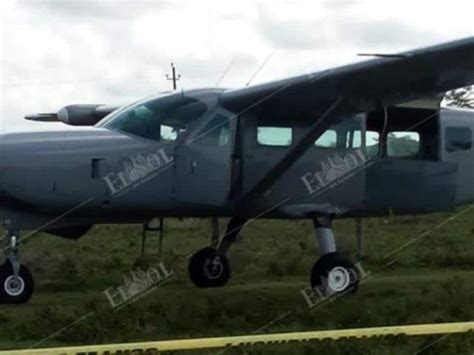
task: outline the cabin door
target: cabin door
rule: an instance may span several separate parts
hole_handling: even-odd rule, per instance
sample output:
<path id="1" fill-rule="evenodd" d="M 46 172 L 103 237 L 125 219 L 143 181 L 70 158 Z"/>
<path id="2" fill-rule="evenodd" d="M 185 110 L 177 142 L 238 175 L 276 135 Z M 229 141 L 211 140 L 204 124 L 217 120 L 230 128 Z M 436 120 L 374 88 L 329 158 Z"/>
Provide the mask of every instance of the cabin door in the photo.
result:
<path id="1" fill-rule="evenodd" d="M 232 158 L 234 147 L 236 118 L 234 114 L 223 110 L 219 110 L 206 119 L 201 127 L 177 146 L 175 158 L 175 195 L 177 201 L 202 205 L 221 206 L 227 202 L 231 188 Z"/>

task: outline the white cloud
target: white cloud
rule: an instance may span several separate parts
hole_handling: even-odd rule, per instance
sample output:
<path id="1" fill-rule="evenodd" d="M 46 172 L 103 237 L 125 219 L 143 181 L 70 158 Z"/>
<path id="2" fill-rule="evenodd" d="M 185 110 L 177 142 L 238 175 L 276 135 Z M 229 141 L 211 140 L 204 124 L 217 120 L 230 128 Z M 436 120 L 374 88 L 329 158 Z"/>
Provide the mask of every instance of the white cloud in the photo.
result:
<path id="1" fill-rule="evenodd" d="M 25 121 L 23 117 L 27 113 L 54 111 L 65 105 L 75 103 L 124 103 L 152 93 L 170 89 L 171 83 L 164 78 L 172 61 L 182 76 L 180 86 L 185 88 L 213 86 L 232 61 L 232 66 L 221 85 L 231 87 L 243 86 L 272 52 L 272 58 L 258 74 L 253 83 L 314 71 L 358 60 L 355 54 L 362 51 L 398 51 L 472 35 L 472 6 L 470 1 L 458 1 L 454 4 L 419 1 L 334 0 L 326 1 L 267 2 L 187 1 L 176 2 L 138 1 L 102 1 L 80 0 L 12 1 L 1 1 L 1 91 L 0 130 L 33 129 L 46 126 Z"/>

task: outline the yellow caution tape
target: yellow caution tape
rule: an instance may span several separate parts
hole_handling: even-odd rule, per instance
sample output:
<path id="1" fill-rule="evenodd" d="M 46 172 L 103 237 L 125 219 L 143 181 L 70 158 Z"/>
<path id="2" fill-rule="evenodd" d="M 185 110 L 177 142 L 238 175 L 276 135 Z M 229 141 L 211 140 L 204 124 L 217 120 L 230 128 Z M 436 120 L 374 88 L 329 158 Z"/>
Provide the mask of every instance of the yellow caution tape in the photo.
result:
<path id="1" fill-rule="evenodd" d="M 252 335 L 188 339 L 147 342 L 100 345 L 94 345 L 56 348 L 0 351 L 0 355 L 101 355 L 155 355 L 162 351 L 188 350 L 218 348 L 268 344 L 286 344 L 292 342 L 303 342 L 313 340 L 353 338 L 373 337 L 402 335 L 413 336 L 459 333 L 468 332 L 474 330 L 474 322 L 459 322 L 457 323 L 445 323 L 393 326 L 331 330 Z"/>

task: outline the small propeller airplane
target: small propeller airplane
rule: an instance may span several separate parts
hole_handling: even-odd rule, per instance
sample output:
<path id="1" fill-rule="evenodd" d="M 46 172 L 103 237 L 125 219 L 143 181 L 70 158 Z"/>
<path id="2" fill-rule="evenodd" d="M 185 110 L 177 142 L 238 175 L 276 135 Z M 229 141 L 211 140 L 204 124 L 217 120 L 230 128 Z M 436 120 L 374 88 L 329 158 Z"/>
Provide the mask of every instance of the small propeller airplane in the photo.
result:
<path id="1" fill-rule="evenodd" d="M 147 224 L 155 217 L 231 218 L 222 237 L 213 237 L 209 245 L 195 253 L 189 261 L 189 276 L 197 287 L 222 287 L 232 276 L 227 254 L 243 226 L 251 220 L 260 217 L 279 219 L 309 219 L 313 221 L 320 254 L 311 271 L 311 286 L 332 294 L 358 288 L 359 272 L 349 257 L 337 250 L 332 224 L 334 218 L 342 218 L 385 215 L 389 209 L 398 214 L 414 214 L 453 210 L 456 205 L 474 201 L 474 149 L 473 145 L 474 113 L 470 110 L 441 107 L 440 102 L 445 91 L 474 84 L 474 37 L 396 54 L 374 54 L 375 59 L 278 81 L 234 90 L 211 88 L 164 93 L 121 107 L 101 105 L 69 105 L 56 112 L 26 116 L 28 120 L 59 122 L 78 127 L 65 131 L 1 134 L 0 139 L 0 220 L 5 231 L 5 263 L 0 266 L 0 303 L 24 303 L 30 299 L 35 285 L 31 273 L 19 260 L 20 231 L 34 230 L 72 239 L 82 237 L 94 224 Z"/>

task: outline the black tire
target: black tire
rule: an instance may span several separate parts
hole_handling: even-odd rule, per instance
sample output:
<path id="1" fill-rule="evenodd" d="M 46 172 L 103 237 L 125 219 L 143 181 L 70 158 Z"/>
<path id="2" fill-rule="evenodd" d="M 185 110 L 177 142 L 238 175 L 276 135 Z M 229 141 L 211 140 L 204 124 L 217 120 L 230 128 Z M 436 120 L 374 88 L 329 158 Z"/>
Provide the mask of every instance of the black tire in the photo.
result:
<path id="1" fill-rule="evenodd" d="M 196 286 L 201 288 L 220 287 L 226 284 L 231 275 L 230 265 L 226 255 L 220 254 L 218 252 L 215 248 L 207 247 L 200 250 L 193 255 L 189 261 L 188 268 L 189 277 Z"/>
<path id="2" fill-rule="evenodd" d="M 312 268 L 311 277 L 311 285 L 314 290 L 318 290 L 325 296 L 329 296 L 335 294 L 350 293 L 354 293 L 357 291 L 360 277 L 357 269 L 351 261 L 340 253 L 335 252 L 326 254 L 319 258 Z"/>
<path id="3" fill-rule="evenodd" d="M 20 269 L 18 277 L 18 281 L 14 279 L 12 264 L 8 261 L 0 266 L 0 303 L 11 304 L 19 304 L 28 302 L 32 295 L 34 290 L 34 283 L 33 278 L 29 270 L 24 265 L 20 265 Z"/>

